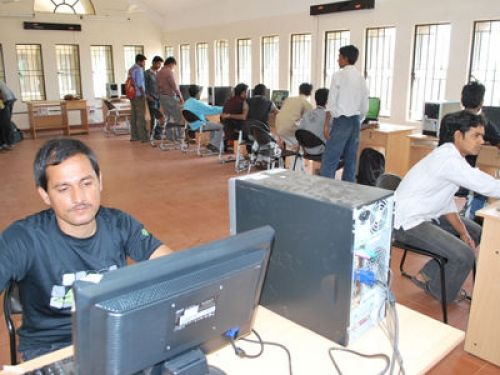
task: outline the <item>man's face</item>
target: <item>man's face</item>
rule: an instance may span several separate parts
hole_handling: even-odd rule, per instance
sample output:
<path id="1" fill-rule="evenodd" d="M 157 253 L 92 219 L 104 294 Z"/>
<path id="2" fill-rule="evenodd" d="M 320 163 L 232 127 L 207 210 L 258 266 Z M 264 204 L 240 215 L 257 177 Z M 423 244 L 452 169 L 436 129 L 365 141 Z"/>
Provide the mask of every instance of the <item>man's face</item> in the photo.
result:
<path id="1" fill-rule="evenodd" d="M 348 59 L 344 56 L 341 54 L 339 54 L 338 57 L 338 64 L 340 68 L 342 68 L 349 64 Z"/>
<path id="2" fill-rule="evenodd" d="M 161 68 L 162 62 L 160 61 L 155 62 L 152 66 L 152 69 L 156 71 L 157 71 Z"/>
<path id="3" fill-rule="evenodd" d="M 144 60 L 140 61 L 137 63 L 137 64 L 143 68 L 145 67 L 146 63 L 146 61 Z"/>
<path id="4" fill-rule="evenodd" d="M 478 155 L 482 144 L 484 143 L 484 139 L 483 139 L 485 131 L 483 126 L 479 126 L 475 127 L 472 127 L 464 134 L 457 130 L 454 135 L 454 143 L 457 148 L 462 156 L 471 155 Z"/>
<path id="5" fill-rule="evenodd" d="M 95 230 L 95 216 L 100 206 L 100 195 L 102 188 L 100 176 L 97 176 L 88 158 L 82 154 L 77 154 L 67 159 L 59 165 L 51 166 L 47 167 L 46 171 L 47 179 L 47 191 L 40 187 L 37 190 L 46 204 L 52 207 L 56 215 L 57 221 L 60 228 L 64 233 L 77 237 L 87 237 L 93 234 Z"/>

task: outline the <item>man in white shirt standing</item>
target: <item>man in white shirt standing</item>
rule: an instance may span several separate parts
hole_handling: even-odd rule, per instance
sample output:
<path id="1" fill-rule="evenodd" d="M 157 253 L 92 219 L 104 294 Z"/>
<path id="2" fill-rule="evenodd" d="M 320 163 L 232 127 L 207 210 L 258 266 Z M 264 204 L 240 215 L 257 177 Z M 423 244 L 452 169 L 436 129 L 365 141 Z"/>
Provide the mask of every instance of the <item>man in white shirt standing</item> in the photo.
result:
<path id="1" fill-rule="evenodd" d="M 456 298 L 475 261 L 475 250 L 480 241 L 481 227 L 471 220 L 459 217 L 454 199 L 455 192 L 462 186 L 487 196 L 500 198 L 500 181 L 485 173 L 470 166 L 464 157 L 468 155 L 477 155 L 484 140 L 484 118 L 466 110 L 446 115 L 440 124 L 448 130 L 442 137 L 444 143 L 415 165 L 405 176 L 395 193 L 395 209 L 394 236 L 401 242 L 445 256 L 448 260 L 445 265 L 446 275 L 446 300 L 451 302 Z M 431 259 L 413 279 L 414 283 L 423 288 L 436 298 L 441 300 L 439 266 Z"/>
<path id="2" fill-rule="evenodd" d="M 359 56 L 359 51 L 355 46 L 349 45 L 339 48 L 338 64 L 341 70 L 335 73 L 332 78 L 327 105 L 327 114 L 324 125 L 324 135 L 327 140 L 325 150 L 323 154 L 320 173 L 326 177 L 335 178 L 335 173 L 341 156 L 343 155 L 345 163 L 341 180 L 355 182 L 357 152 L 359 144 L 360 125 L 368 110 L 368 91 L 364 77 L 360 73 L 354 66 Z"/>

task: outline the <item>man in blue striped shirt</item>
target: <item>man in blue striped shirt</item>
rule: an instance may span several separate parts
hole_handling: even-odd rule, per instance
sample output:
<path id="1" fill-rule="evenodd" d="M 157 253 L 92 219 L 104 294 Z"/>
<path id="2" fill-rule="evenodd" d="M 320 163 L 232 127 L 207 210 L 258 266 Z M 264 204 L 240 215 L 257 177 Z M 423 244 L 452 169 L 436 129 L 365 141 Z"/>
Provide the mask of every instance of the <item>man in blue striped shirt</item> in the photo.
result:
<path id="1" fill-rule="evenodd" d="M 131 137 L 130 141 L 140 141 L 145 143 L 149 141 L 146 129 L 145 114 L 145 97 L 146 99 L 145 90 L 145 84 L 144 73 L 145 63 L 147 58 L 141 54 L 137 54 L 135 60 L 135 64 L 130 68 L 129 73 L 134 83 L 136 94 L 135 98 L 130 100 L 131 102 Z"/>

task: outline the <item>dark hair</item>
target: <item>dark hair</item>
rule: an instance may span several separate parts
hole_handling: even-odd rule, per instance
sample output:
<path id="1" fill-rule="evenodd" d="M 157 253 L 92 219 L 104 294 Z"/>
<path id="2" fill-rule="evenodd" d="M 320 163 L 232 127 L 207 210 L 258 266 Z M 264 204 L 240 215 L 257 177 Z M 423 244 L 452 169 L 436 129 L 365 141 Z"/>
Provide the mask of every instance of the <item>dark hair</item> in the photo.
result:
<path id="1" fill-rule="evenodd" d="M 137 54 L 135 58 L 135 61 L 136 63 L 141 62 L 147 60 L 146 56 L 145 56 L 142 54 Z"/>
<path id="2" fill-rule="evenodd" d="M 345 57 L 348 61 L 350 65 L 354 65 L 356 62 L 358 58 L 359 54 L 359 50 L 353 45 L 348 45 L 339 48 L 339 54 Z"/>
<path id="3" fill-rule="evenodd" d="M 254 87 L 253 94 L 254 95 L 262 95 L 262 96 L 266 95 L 267 86 L 266 88 L 265 84 L 258 84 Z"/>
<path id="4" fill-rule="evenodd" d="M 321 89 L 317 89 L 315 93 L 315 101 L 317 106 L 325 106 L 326 104 L 328 99 L 329 89 L 325 88 L 319 88 Z"/>
<path id="5" fill-rule="evenodd" d="M 201 87 L 197 85 L 193 84 L 191 85 L 189 85 L 188 91 L 191 97 L 192 97 L 196 98 L 199 92 Z"/>
<path id="6" fill-rule="evenodd" d="M 463 87 L 462 92 L 461 101 L 464 108 L 469 109 L 475 108 L 481 106 L 483 102 L 485 93 L 485 87 L 483 84 L 474 81 L 467 84 Z"/>
<path id="7" fill-rule="evenodd" d="M 36 186 L 47 190 L 47 180 L 46 171 L 47 167 L 58 165 L 74 155 L 81 154 L 85 155 L 89 160 L 98 178 L 99 178 L 100 170 L 95 153 L 86 145 L 82 142 L 76 139 L 65 138 L 51 139 L 43 145 L 37 152 L 34 163 L 34 174 Z"/>
<path id="8" fill-rule="evenodd" d="M 158 56 L 154 56 L 153 60 L 152 61 L 153 65 L 154 64 L 158 62 L 162 62 L 164 61 L 162 57 Z"/>
<path id="9" fill-rule="evenodd" d="M 234 94 L 235 96 L 239 96 L 248 89 L 248 85 L 247 85 L 243 83 L 240 83 L 236 85 L 234 89 Z"/>
<path id="10" fill-rule="evenodd" d="M 475 128 L 480 126 L 484 126 L 484 117 L 481 115 L 477 115 L 470 112 L 466 110 L 456 112 L 447 114 L 443 118 L 440 125 L 439 141 L 439 145 L 450 142 L 453 143 L 454 141 L 454 135 L 457 130 L 461 132 L 464 136 L 473 126 Z"/>
<path id="11" fill-rule="evenodd" d="M 302 95 L 310 96 L 313 88 L 313 85 L 312 85 L 308 83 L 301 83 L 299 87 L 299 94 L 304 94 Z"/>
<path id="12" fill-rule="evenodd" d="M 177 65 L 176 59 L 172 56 L 165 58 L 164 66 L 165 65 L 169 65 L 174 64 L 172 65 Z"/>

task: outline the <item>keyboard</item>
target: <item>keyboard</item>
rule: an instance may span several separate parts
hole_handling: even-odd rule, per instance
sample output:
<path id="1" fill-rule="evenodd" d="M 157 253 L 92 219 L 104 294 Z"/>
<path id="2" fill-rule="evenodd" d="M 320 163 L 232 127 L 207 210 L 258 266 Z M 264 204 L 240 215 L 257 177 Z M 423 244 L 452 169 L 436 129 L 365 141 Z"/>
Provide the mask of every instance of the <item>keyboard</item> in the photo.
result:
<path id="1" fill-rule="evenodd" d="M 63 359 L 44 366 L 42 367 L 25 373 L 25 375 L 77 375 L 74 359 L 73 357 L 68 357 Z"/>

